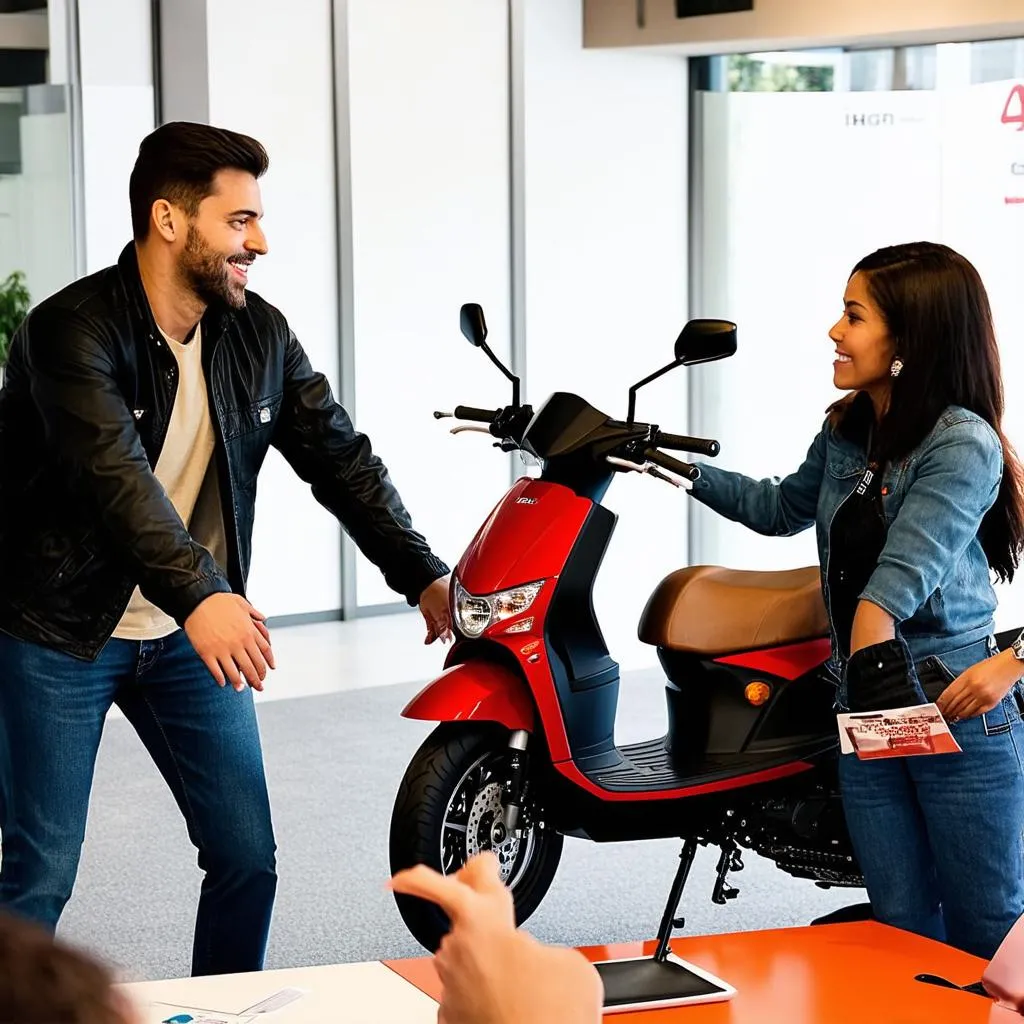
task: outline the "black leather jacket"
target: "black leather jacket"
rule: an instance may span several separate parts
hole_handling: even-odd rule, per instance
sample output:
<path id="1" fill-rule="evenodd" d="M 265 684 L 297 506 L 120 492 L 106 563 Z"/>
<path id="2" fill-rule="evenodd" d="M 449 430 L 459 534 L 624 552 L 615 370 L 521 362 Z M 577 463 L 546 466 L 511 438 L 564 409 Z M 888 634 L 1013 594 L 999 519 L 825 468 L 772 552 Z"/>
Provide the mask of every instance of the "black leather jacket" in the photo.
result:
<path id="1" fill-rule="evenodd" d="M 414 605 L 425 587 L 449 571 L 414 528 L 383 464 L 334 399 L 325 377 L 314 371 L 281 312 L 250 291 L 244 310 L 210 307 L 203 319 L 203 360 L 216 439 L 215 454 L 229 557 L 226 572 L 190 536 L 153 473 L 165 437 L 176 391 L 177 363 L 157 329 L 141 283 L 134 244 L 128 244 L 116 265 L 76 282 L 38 305 L 14 336 L 0 399 L 0 630 L 90 660 L 100 652 L 124 612 L 134 586 L 181 625 L 202 599 L 217 591 L 243 593 L 249 568 L 257 475 L 270 444 L 277 448 L 324 506 L 335 514 L 366 556 L 381 569 L 389 586 Z"/>

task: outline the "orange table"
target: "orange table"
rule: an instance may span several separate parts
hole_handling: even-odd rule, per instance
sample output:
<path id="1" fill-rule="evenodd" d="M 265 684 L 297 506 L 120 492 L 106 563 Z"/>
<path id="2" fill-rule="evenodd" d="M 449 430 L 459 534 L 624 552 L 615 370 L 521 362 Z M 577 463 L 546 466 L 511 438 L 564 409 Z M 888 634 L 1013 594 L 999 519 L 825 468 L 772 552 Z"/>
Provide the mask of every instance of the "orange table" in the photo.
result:
<path id="1" fill-rule="evenodd" d="M 1009 1024 L 1022 1018 L 978 996 L 915 981 L 915 974 L 933 973 L 962 985 L 978 981 L 986 962 L 943 945 L 872 921 L 790 929 L 678 938 L 671 943 L 674 953 L 734 985 L 738 993 L 731 1001 L 677 1009 L 617 1014 L 606 1018 L 610 1024 L 663 1024 L 674 1021 L 690 1024 Z M 388 961 L 384 964 L 436 1000 L 440 995 L 440 986 L 430 958 Z M 581 951 L 593 961 L 654 953 L 655 942 L 591 947 Z"/>

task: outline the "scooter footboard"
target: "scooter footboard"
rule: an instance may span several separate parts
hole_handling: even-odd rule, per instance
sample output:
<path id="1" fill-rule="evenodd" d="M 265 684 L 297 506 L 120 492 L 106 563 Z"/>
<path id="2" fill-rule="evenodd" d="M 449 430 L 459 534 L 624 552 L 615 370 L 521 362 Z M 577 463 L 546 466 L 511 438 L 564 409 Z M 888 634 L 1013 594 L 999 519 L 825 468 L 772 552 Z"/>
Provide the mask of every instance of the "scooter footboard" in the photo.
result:
<path id="1" fill-rule="evenodd" d="M 467 662 L 451 666 L 424 688 L 402 711 L 405 718 L 438 722 L 491 721 L 499 723 L 511 730 L 535 731 L 535 709 L 525 681 L 517 674 L 505 666 L 484 662 Z"/>

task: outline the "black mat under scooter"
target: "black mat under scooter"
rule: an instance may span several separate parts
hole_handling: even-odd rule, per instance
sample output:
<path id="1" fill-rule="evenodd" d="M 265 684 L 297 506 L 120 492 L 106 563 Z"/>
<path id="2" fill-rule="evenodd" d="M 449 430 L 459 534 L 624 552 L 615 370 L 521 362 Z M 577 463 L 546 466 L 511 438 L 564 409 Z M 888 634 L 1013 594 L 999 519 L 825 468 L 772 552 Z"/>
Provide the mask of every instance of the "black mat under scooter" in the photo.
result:
<path id="1" fill-rule="evenodd" d="M 604 1006 L 610 1009 L 624 1006 L 672 1001 L 696 1001 L 701 997 L 722 997 L 728 993 L 723 987 L 693 972 L 683 965 L 672 960 L 660 961 L 652 958 L 612 961 L 595 964 L 604 985 Z"/>
<path id="2" fill-rule="evenodd" d="M 838 740 L 817 740 L 802 747 L 775 754 L 708 755 L 698 765 L 681 766 L 665 748 L 665 738 L 660 738 L 619 748 L 620 762 L 610 766 L 586 771 L 586 775 L 596 784 L 609 791 L 622 792 L 642 792 L 662 789 L 667 790 L 717 782 L 736 776 L 773 769 L 823 752 L 836 745 Z"/>

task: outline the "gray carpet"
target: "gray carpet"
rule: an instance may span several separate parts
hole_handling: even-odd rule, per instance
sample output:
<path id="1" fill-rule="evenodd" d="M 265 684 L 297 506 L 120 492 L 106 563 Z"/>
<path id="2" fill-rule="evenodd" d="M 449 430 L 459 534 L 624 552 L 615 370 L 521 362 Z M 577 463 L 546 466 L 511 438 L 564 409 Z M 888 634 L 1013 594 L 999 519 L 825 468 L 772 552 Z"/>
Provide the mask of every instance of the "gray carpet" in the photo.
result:
<path id="1" fill-rule="evenodd" d="M 394 794 L 410 756 L 428 732 L 429 725 L 400 719 L 399 711 L 418 686 L 395 686 L 266 703 L 259 710 L 279 851 L 279 888 L 267 967 L 288 967 L 423 954 L 407 932 L 383 883 L 388 876 L 387 835 Z M 61 924 L 61 934 L 121 967 L 126 977 L 154 979 L 188 974 L 194 910 L 200 877 L 183 824 L 168 792 L 129 725 L 117 719 L 108 723 L 100 754 L 88 831 L 77 888 Z M 677 841 L 600 845 L 568 839 L 555 883 L 528 928 L 542 940 L 576 945 L 652 937 L 677 863 Z M 716 851 L 701 850 L 681 907 L 690 934 L 800 925 L 821 914 L 864 899 L 862 890 L 825 891 L 781 873 L 770 863 L 746 854 L 746 870 L 731 877 L 742 895 L 722 908 L 710 903 Z M 634 673 L 623 678 L 618 742 L 634 742 L 664 732 L 663 685 L 656 673 Z"/>

